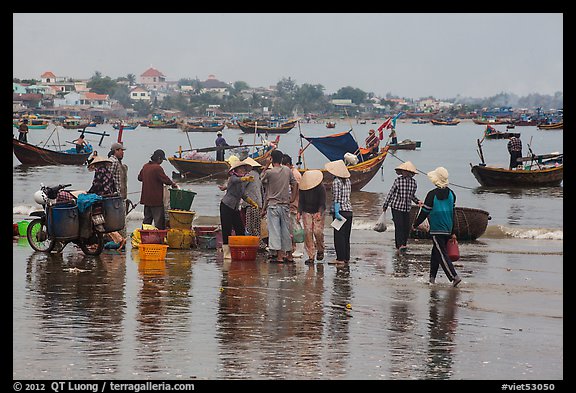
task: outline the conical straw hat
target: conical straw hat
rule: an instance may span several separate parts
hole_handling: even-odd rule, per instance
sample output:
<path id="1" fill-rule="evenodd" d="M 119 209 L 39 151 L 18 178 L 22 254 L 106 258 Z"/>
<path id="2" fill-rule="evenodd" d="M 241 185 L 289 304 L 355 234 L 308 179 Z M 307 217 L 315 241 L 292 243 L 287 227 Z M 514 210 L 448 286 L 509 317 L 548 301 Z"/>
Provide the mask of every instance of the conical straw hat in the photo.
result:
<path id="1" fill-rule="evenodd" d="M 112 161 L 108 158 L 101 156 L 97 155 L 99 156 L 94 157 L 93 161 L 88 165 L 88 169 L 90 170 L 94 170 L 96 164 L 112 163 Z"/>
<path id="2" fill-rule="evenodd" d="M 418 172 L 416 168 L 411 162 L 412 161 L 407 161 L 403 163 L 395 168 L 397 170 L 403 170 L 417 174 Z"/>
<path id="3" fill-rule="evenodd" d="M 257 162 L 257 161 L 250 157 L 248 157 L 244 160 L 243 161 L 244 163 L 253 167 L 261 167 L 261 164 Z"/>
<path id="4" fill-rule="evenodd" d="M 323 179 L 323 175 L 322 171 L 318 170 L 308 170 L 303 174 L 299 184 L 299 190 L 309 190 L 317 186 L 321 183 Z"/>
<path id="5" fill-rule="evenodd" d="M 241 166 L 249 165 L 251 164 L 248 164 L 242 160 L 234 160 L 230 167 L 228 171 L 230 172 L 231 171 Z"/>
<path id="6" fill-rule="evenodd" d="M 343 160 L 336 160 L 325 164 L 325 169 L 333 175 L 337 177 L 345 178 L 349 178 L 350 177 L 350 173 L 347 168 Z"/>

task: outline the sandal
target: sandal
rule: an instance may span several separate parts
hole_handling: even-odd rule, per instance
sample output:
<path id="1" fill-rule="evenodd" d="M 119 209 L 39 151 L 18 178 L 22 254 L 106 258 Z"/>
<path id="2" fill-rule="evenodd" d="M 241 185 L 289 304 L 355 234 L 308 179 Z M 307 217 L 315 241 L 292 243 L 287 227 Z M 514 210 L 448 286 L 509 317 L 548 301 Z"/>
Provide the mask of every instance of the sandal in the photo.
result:
<path id="1" fill-rule="evenodd" d="M 313 265 L 315 263 L 314 259 L 307 259 L 304 263 L 307 265 Z"/>
<path id="2" fill-rule="evenodd" d="M 324 256 L 324 252 L 319 252 L 321 251 L 317 252 L 316 260 L 317 259 L 319 261 L 323 260 Z"/>

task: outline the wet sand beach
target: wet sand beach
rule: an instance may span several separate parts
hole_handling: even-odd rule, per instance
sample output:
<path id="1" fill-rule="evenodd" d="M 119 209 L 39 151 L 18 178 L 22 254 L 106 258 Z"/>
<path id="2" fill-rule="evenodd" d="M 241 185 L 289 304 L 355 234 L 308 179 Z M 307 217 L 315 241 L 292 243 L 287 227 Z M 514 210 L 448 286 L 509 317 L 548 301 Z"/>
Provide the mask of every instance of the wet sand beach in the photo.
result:
<path id="1" fill-rule="evenodd" d="M 364 229 L 352 231 L 352 262 L 344 268 L 325 263 L 334 258 L 333 248 L 328 247 L 325 261 L 309 267 L 300 259 L 294 264 L 269 264 L 261 254 L 256 261 L 223 261 L 221 254 L 211 250 L 169 250 L 165 261 L 144 261 L 130 245 L 125 253 L 110 250 L 98 257 L 86 257 L 69 245 L 61 257 L 32 252 L 22 239 L 14 243 L 13 274 L 14 295 L 13 379 L 314 379 L 419 380 L 423 379 L 552 380 L 563 379 L 563 291 L 562 242 L 552 240 L 484 239 L 461 244 L 461 259 L 455 265 L 464 282 L 454 289 L 441 271 L 434 286 L 427 283 L 430 243 L 425 240 L 411 240 L 407 256 L 395 255 L 392 229 L 384 233 Z M 326 229 L 326 242 L 332 244 L 331 230 Z"/>

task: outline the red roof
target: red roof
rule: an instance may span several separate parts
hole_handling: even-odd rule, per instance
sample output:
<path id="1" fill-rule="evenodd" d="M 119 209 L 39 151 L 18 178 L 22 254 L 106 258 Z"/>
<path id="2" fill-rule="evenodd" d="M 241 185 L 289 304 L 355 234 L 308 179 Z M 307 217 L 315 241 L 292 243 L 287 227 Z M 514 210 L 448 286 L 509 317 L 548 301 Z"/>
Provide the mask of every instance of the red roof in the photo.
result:
<path id="1" fill-rule="evenodd" d="M 106 100 L 108 99 L 108 95 L 106 94 L 99 94 L 91 92 L 87 92 L 82 95 L 86 98 L 84 99 L 95 100 Z"/>
<path id="2" fill-rule="evenodd" d="M 50 71 L 46 71 L 48 72 L 44 72 L 41 76 L 41 78 L 53 78 L 57 77 Z"/>
<path id="3" fill-rule="evenodd" d="M 147 70 L 142 74 L 140 75 L 143 77 L 164 77 L 164 76 L 161 72 L 154 68 L 150 68 Z"/>

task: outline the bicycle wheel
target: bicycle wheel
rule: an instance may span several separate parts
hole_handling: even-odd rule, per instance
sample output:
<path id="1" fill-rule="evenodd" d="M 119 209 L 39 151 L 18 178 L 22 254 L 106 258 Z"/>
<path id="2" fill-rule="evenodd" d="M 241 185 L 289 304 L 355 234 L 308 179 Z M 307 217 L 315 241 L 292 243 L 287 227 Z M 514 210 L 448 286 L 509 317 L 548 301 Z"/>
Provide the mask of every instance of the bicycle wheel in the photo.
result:
<path id="1" fill-rule="evenodd" d="M 55 245 L 55 241 L 49 238 L 46 223 L 43 219 L 38 218 L 31 221 L 27 229 L 27 238 L 30 245 L 35 251 L 46 252 L 51 252 Z"/>

